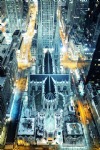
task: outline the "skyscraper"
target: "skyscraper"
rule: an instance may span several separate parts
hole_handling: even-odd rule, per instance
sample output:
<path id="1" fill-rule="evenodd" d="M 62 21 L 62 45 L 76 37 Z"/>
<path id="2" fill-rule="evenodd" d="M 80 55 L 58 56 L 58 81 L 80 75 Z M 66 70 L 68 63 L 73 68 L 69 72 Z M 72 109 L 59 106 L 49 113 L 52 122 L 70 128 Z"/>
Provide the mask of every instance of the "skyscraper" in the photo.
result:
<path id="1" fill-rule="evenodd" d="M 85 36 L 89 45 L 91 44 L 91 45 L 95 47 L 96 45 L 97 40 L 100 33 L 100 0 L 92 0 L 94 1 L 89 0 L 89 6 L 86 16 L 85 27 L 85 31 L 84 29 Z"/>
<path id="2" fill-rule="evenodd" d="M 22 10 L 23 5 L 23 1 L 21 0 L 16 1 L 14 0 L 5 0 L 6 5 L 6 9 L 9 25 L 8 23 L 9 27 L 9 31 L 12 33 L 17 29 L 21 29 L 22 19 L 22 12 L 23 8 Z"/>
<path id="3" fill-rule="evenodd" d="M 42 49 L 45 48 L 53 48 L 54 42 L 55 30 L 57 23 L 56 13 L 57 11 L 57 1 L 52 0 L 54 1 L 48 0 L 50 1 L 44 0 L 39 0 L 38 5 L 39 11 L 40 9 L 38 16 L 38 27 L 39 25 L 38 32 L 38 38 L 41 42 L 41 45 Z M 40 31 L 41 29 L 41 33 Z"/>
<path id="4" fill-rule="evenodd" d="M 38 3 L 38 10 L 39 8 L 38 17 L 38 38 L 37 49 L 38 47 L 37 55 L 38 59 L 36 60 L 38 60 L 37 65 L 41 66 L 41 64 L 43 65 L 42 61 L 46 52 L 49 51 L 51 53 L 52 57 L 57 58 L 57 60 L 59 56 L 58 52 L 59 54 L 59 26 L 57 16 L 57 0 L 39 0 Z M 42 73 L 43 71 L 44 73 L 43 69 L 44 70 L 42 65 Z M 55 65 L 55 62 L 54 63 Z"/>
<path id="5" fill-rule="evenodd" d="M 90 81 L 93 85 L 98 83 L 100 88 L 100 34 L 96 45 L 96 50 L 94 52 L 91 64 L 90 69 L 88 74 L 86 83 L 88 83 Z"/>

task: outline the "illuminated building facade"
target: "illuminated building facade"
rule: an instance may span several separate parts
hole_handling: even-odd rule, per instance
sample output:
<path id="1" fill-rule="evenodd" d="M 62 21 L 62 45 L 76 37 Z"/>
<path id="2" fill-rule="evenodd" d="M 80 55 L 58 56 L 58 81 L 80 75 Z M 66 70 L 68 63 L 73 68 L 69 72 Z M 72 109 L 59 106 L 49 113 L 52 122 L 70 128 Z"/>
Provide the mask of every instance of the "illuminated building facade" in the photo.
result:
<path id="1" fill-rule="evenodd" d="M 99 84 L 100 87 L 100 42 L 99 44 L 100 40 L 100 34 L 96 45 L 96 50 L 94 52 L 92 60 L 90 67 L 90 68 L 87 78 L 87 82 L 89 82 L 90 80 L 91 84 L 95 85 L 93 84 Z"/>
<path id="2" fill-rule="evenodd" d="M 37 49 L 38 49 L 37 54 L 37 65 L 40 66 L 41 69 L 40 69 L 42 73 L 44 72 L 43 59 L 44 61 L 45 54 L 48 50 L 51 54 L 52 59 L 53 58 L 54 69 L 53 72 L 59 72 L 59 64 L 60 66 L 59 61 L 59 25 L 57 17 L 57 0 L 53 1 L 49 0 L 50 1 L 43 0 L 39 0 L 38 3 L 38 10 L 39 8 L 38 17 L 38 32 Z M 58 68 L 58 70 L 57 71 L 57 67 L 56 69 L 55 67 L 57 64 Z M 39 72 L 37 68 L 37 73 Z M 55 66 L 55 62 L 56 64 Z"/>
<path id="3" fill-rule="evenodd" d="M 7 16 L 8 20 L 9 24 L 8 22 L 9 26 L 9 32 L 13 33 L 15 30 L 20 29 L 21 29 L 22 21 L 23 7 L 23 1 L 21 0 L 18 1 L 14 0 L 5 0 L 6 8 Z"/>
<path id="4" fill-rule="evenodd" d="M 2 0 L 0 2 L 0 19 L 4 18 L 6 14 L 5 9 L 5 2 L 6 1 Z"/>
<path id="5" fill-rule="evenodd" d="M 68 20 L 68 24 L 72 25 L 71 26 L 70 30 L 70 34 L 72 37 L 73 35 L 75 39 L 74 40 L 74 41 L 76 45 L 82 43 L 84 34 L 83 35 L 84 31 L 85 21 L 84 21 L 88 10 L 89 0 L 84 1 L 78 0 L 71 2 L 69 0 L 69 7 L 68 5 L 69 10 L 69 14 L 67 14 L 69 19 Z M 71 10 L 70 8 L 71 6 Z M 69 17 L 70 15 L 70 19 Z"/>
<path id="6" fill-rule="evenodd" d="M 23 11 L 22 18 L 22 32 L 25 32 L 27 29 L 29 21 L 29 7 L 30 1 L 23 0 L 23 6 L 22 10 L 23 8 L 22 13 Z"/>
<path id="7" fill-rule="evenodd" d="M 0 117 L 1 122 L 5 116 L 5 111 L 6 113 L 7 109 L 9 102 L 12 92 L 14 85 L 15 79 L 16 81 L 17 69 L 18 69 L 17 66 L 17 61 L 16 56 L 15 49 L 12 45 L 12 43 L 10 46 L 2 44 L 1 46 L 0 44 L 0 105 L 1 103 L 0 108 L 1 108 L 0 111 L 2 110 L 2 118 Z"/>
<path id="8" fill-rule="evenodd" d="M 50 1 L 42 0 L 43 1 L 40 0 L 38 3 L 38 7 L 40 11 L 39 10 L 38 19 L 38 28 L 39 26 L 38 33 L 38 40 L 41 41 L 41 46 L 38 46 L 42 48 L 40 49 L 47 48 L 54 48 L 54 40 L 57 22 L 57 16 L 56 18 L 57 8 L 57 1 L 52 0 L 54 1 L 48 0 Z M 40 34 L 40 38 L 39 36 Z"/>
<path id="9" fill-rule="evenodd" d="M 96 1 L 89 1 L 89 6 L 88 11 L 86 15 L 85 28 L 84 32 L 85 36 L 85 42 L 86 40 L 89 47 L 89 45 L 92 46 L 94 48 L 95 48 L 98 37 L 100 33 L 100 1 L 98 0 Z"/>
<path id="10" fill-rule="evenodd" d="M 100 111 L 99 106 L 100 108 L 100 35 L 99 35 L 96 45 L 95 52 L 94 50 L 93 56 L 89 70 L 86 80 L 86 82 L 88 89 L 88 93 L 86 94 L 87 100 L 88 100 L 92 110 L 93 110 L 93 114 L 95 122 L 99 132 L 99 136 L 100 134 Z"/>

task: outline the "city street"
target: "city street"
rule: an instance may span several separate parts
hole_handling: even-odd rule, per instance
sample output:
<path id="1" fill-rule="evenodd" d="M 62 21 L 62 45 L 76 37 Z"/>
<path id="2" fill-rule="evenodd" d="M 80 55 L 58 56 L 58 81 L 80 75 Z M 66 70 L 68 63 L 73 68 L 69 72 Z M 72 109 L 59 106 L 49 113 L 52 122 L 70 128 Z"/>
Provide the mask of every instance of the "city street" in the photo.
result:
<path id="1" fill-rule="evenodd" d="M 22 70 L 29 68 L 32 64 L 33 62 L 34 64 L 34 61 L 31 55 L 31 52 L 32 40 L 35 34 L 34 30 L 36 21 L 37 7 L 35 4 L 31 4 L 29 10 L 30 18 L 30 22 L 29 22 L 27 31 L 24 36 L 20 51 L 20 56 L 16 59 L 18 59 L 18 68 Z"/>

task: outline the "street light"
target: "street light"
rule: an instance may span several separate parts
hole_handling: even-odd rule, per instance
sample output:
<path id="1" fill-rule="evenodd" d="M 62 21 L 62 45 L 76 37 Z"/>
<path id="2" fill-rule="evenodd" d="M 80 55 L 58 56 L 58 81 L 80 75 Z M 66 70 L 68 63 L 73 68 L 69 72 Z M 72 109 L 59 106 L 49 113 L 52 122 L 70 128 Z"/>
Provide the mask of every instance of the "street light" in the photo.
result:
<path id="1" fill-rule="evenodd" d="M 61 49 L 61 52 L 64 52 L 62 53 L 66 52 L 66 47 L 64 45 Z"/>

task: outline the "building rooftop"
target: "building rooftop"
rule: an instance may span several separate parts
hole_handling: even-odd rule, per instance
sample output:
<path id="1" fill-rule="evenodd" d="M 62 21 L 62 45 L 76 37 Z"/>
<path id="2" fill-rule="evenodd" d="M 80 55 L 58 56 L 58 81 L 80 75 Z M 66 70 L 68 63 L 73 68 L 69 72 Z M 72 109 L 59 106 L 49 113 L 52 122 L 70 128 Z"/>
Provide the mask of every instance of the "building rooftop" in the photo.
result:
<path id="1" fill-rule="evenodd" d="M 34 118 L 21 118 L 20 120 L 18 132 L 18 135 L 34 135 Z"/>
<path id="2" fill-rule="evenodd" d="M 6 49 L 8 48 L 8 45 L 4 44 L 1 44 L 0 47 L 0 56 L 5 56 Z"/>
<path id="3" fill-rule="evenodd" d="M 83 135 L 82 125 L 79 123 L 66 123 L 67 135 L 73 135 L 71 136 L 76 135 Z"/>
<path id="4" fill-rule="evenodd" d="M 0 85 L 2 88 L 5 82 L 6 78 L 7 77 L 0 77 Z"/>
<path id="5" fill-rule="evenodd" d="M 47 74 L 49 75 L 41 74 L 35 74 L 37 75 L 31 74 L 30 77 L 30 81 L 39 81 L 37 82 L 41 81 L 40 82 L 45 79 L 45 78 L 49 76 L 53 78 L 55 80 L 59 82 L 64 81 L 69 81 L 70 77 L 69 78 L 69 74 Z"/>

